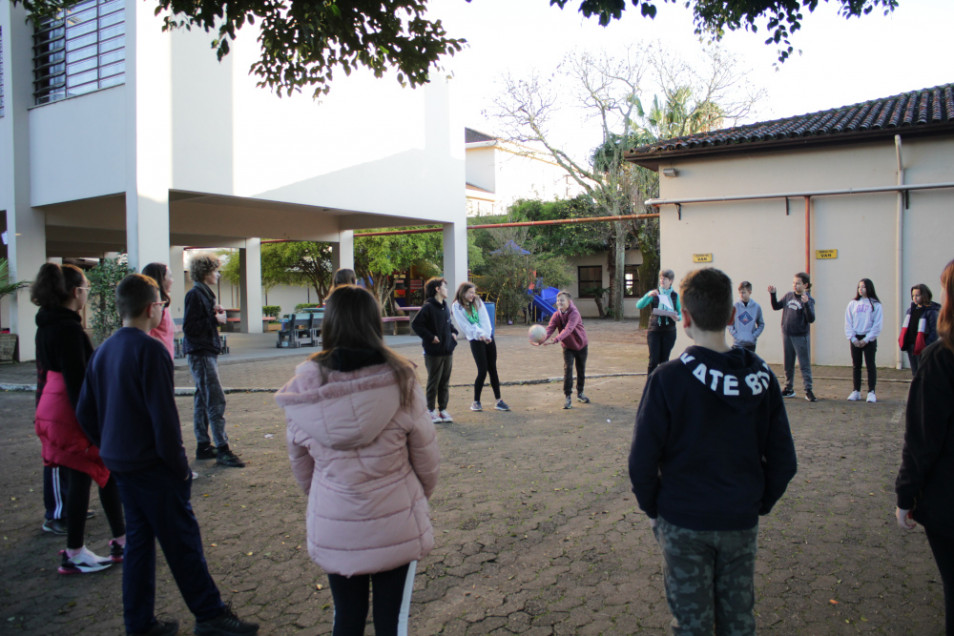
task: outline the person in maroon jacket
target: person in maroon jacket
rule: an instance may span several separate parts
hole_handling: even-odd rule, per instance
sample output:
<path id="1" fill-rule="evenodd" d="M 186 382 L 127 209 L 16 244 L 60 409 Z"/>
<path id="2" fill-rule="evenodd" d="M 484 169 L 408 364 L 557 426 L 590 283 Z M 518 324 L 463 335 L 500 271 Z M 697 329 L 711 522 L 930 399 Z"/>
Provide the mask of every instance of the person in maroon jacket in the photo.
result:
<path id="1" fill-rule="evenodd" d="M 546 331 L 546 338 L 540 343 L 532 343 L 536 346 L 561 343 L 563 347 L 564 367 L 564 390 L 565 398 L 564 409 L 572 408 L 573 368 L 575 363 L 577 378 L 577 399 L 583 403 L 590 403 L 589 398 L 584 395 L 585 370 L 588 348 L 588 341 L 580 313 L 572 302 L 570 294 L 562 290 L 557 297 L 556 303 L 558 311 L 552 315 Z"/>

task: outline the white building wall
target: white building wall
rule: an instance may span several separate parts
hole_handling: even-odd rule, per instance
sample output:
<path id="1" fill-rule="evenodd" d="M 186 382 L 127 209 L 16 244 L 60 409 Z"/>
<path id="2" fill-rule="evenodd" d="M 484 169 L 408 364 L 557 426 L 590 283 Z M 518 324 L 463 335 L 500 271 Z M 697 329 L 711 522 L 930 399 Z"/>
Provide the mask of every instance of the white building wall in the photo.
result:
<path id="1" fill-rule="evenodd" d="M 901 274 L 896 265 L 898 195 L 894 193 L 813 197 L 809 216 L 810 230 L 806 244 L 805 198 L 790 198 L 787 213 L 785 198 L 682 205 L 681 220 L 675 205 L 661 206 L 661 267 L 675 270 L 677 282 L 690 270 L 710 265 L 726 272 L 736 284 L 745 278 L 753 283 L 753 298 L 763 306 L 767 326 L 758 344 L 758 353 L 771 362 L 782 362 L 780 327 L 781 311 L 772 311 L 767 286 L 776 285 L 780 296 L 790 291 L 794 273 L 810 270 L 816 302 L 816 322 L 812 329 L 812 352 L 815 365 L 850 365 L 848 346 L 844 333 L 844 313 L 860 278 L 871 278 L 884 305 L 885 320 L 877 358 L 879 366 L 893 366 L 901 360 L 896 344 L 901 319 L 910 302 L 908 288 L 922 281 L 937 291 L 940 271 L 954 255 L 948 212 L 954 202 L 953 190 L 912 193 L 909 208 L 903 212 Z M 891 186 L 898 180 L 894 142 L 886 141 L 854 146 L 674 162 L 678 177 L 661 177 L 661 200 L 673 199 Z M 920 140 L 901 142 L 906 183 L 954 182 L 954 140 Z M 835 260 L 816 260 L 816 250 L 839 250 Z M 675 351 L 680 351 L 691 342 L 680 329 Z M 712 263 L 693 263 L 693 255 L 712 255 Z"/>

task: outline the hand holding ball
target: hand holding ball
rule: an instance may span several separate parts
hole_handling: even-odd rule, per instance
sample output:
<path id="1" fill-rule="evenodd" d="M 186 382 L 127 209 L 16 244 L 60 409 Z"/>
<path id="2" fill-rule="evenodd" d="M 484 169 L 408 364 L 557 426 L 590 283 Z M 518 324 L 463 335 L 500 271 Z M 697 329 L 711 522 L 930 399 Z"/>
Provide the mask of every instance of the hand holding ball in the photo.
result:
<path id="1" fill-rule="evenodd" d="M 546 329 L 541 325 L 535 324 L 530 327 L 528 331 L 528 338 L 531 343 L 536 344 L 542 344 L 546 339 Z"/>

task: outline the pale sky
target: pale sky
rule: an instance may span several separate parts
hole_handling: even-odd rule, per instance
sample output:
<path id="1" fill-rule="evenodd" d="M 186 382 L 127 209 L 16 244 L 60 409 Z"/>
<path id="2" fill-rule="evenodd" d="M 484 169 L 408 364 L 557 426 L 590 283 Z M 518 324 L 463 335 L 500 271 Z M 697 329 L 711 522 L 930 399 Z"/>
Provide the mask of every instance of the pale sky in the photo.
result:
<path id="1" fill-rule="evenodd" d="M 849 20 L 837 16 L 835 4 L 822 2 L 815 12 L 807 16 L 791 41 L 797 51 L 775 70 L 776 46 L 762 44 L 768 35 L 763 26 L 756 34 L 740 31 L 727 33 L 721 45 L 751 69 L 748 80 L 768 94 L 750 121 L 762 121 L 823 110 L 913 90 L 954 82 L 954 66 L 950 55 L 951 29 L 954 19 L 954 3 L 950 0 L 900 0 L 898 9 L 886 17 L 876 10 L 870 15 Z M 499 78 L 507 72 L 516 77 L 528 76 L 532 70 L 550 73 L 566 53 L 580 50 L 611 53 L 624 50 L 627 44 L 658 41 L 677 53 L 690 58 L 702 48 L 693 32 L 691 11 L 681 5 L 657 1 L 658 15 L 652 20 L 643 17 L 630 4 L 622 19 L 605 28 L 578 13 L 579 0 L 570 0 L 564 10 L 549 6 L 549 0 L 431 0 L 431 15 L 442 19 L 450 36 L 467 38 L 468 48 L 443 63 L 446 69 L 453 72 L 465 111 L 465 125 L 494 135 L 501 132 L 492 120 L 481 114 L 492 107 L 492 97 L 501 90 Z"/>

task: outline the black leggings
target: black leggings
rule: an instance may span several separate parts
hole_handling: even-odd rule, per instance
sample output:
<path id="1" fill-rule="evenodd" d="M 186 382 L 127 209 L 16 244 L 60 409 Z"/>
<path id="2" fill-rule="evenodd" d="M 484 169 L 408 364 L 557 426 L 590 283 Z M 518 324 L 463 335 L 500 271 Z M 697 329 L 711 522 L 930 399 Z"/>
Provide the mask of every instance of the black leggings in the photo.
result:
<path id="1" fill-rule="evenodd" d="M 676 329 L 670 330 L 650 330 L 647 334 L 647 342 L 649 350 L 649 361 L 647 375 L 651 374 L 657 366 L 669 360 L 671 352 L 674 346 L 676 339 Z"/>
<path id="2" fill-rule="evenodd" d="M 499 379 L 496 366 L 497 354 L 496 346 L 493 340 L 489 343 L 479 340 L 470 340 L 470 346 L 477 368 L 477 375 L 474 386 L 474 400 L 479 402 L 486 377 L 489 373 L 491 386 L 496 400 L 501 398 Z"/>
<path id="3" fill-rule="evenodd" d="M 369 591 L 373 588 L 373 619 L 376 636 L 397 636 L 401 615 L 403 609 L 405 623 L 407 610 L 404 606 L 406 584 L 413 587 L 413 581 L 408 580 L 410 563 L 388 571 L 366 575 L 357 575 L 349 577 L 333 574 L 328 575 L 334 603 L 334 617 L 333 636 L 360 636 L 364 634 L 369 606 Z M 410 598 L 410 588 L 407 595 L 408 602 Z"/>
<path id="4" fill-rule="evenodd" d="M 81 549 L 85 542 L 85 530 L 92 478 L 86 473 L 63 466 L 61 472 L 67 484 L 66 507 L 67 539 L 67 549 Z M 108 521 L 113 538 L 123 536 L 126 532 L 122 506 L 117 485 L 114 479 L 111 475 L 105 487 L 99 488 L 99 497 Z"/>
<path id="5" fill-rule="evenodd" d="M 877 373 L 875 362 L 875 357 L 877 349 L 877 341 L 875 340 L 860 348 L 850 343 L 853 372 L 853 390 L 860 391 L 861 387 L 861 366 L 863 358 L 867 373 L 867 378 L 868 390 L 872 392 L 876 389 Z"/>
<path id="6" fill-rule="evenodd" d="M 942 579 L 944 596 L 946 636 L 954 636 L 954 537 L 946 534 L 941 534 L 926 528 L 926 535 Z"/>

